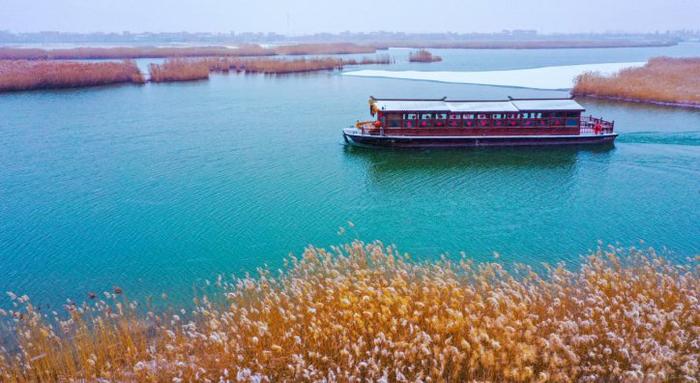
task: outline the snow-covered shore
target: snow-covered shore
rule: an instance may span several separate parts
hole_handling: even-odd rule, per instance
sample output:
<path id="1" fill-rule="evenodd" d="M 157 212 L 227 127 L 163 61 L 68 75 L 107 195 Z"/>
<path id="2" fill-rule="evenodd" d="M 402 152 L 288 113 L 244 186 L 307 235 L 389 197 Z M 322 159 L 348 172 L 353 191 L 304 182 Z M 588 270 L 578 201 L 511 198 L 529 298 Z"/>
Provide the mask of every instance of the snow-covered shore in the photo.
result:
<path id="1" fill-rule="evenodd" d="M 490 71 L 398 71 L 376 70 L 362 70 L 342 73 L 347 76 L 368 77 L 375 77 L 416 80 L 432 81 L 450 83 L 481 84 L 486 85 L 556 90 L 554 89 L 568 89 L 572 88 L 576 77 L 585 72 L 599 72 L 606 75 L 614 73 L 624 68 L 644 66 L 645 62 L 627 62 L 623 63 L 609 63 L 560 66 L 553 66 L 525 69 Z"/>

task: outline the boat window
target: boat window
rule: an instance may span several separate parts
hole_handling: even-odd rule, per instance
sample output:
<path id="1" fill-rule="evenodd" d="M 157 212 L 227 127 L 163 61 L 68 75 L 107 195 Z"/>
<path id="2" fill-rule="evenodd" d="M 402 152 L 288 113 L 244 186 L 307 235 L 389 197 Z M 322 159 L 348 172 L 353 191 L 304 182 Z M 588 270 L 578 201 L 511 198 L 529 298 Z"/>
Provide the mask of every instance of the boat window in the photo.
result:
<path id="1" fill-rule="evenodd" d="M 433 125 L 432 122 L 432 114 L 430 113 L 422 113 L 420 116 L 419 127 L 430 127 Z"/>
<path id="2" fill-rule="evenodd" d="M 461 125 L 461 116 L 460 114 L 450 113 L 448 116 L 448 126 L 453 127 L 460 127 Z"/>
<path id="3" fill-rule="evenodd" d="M 488 127 L 490 124 L 490 115 L 488 114 L 478 114 L 477 117 L 478 121 L 477 126 L 482 127 Z"/>
<path id="4" fill-rule="evenodd" d="M 561 115 L 563 114 L 561 113 L 552 113 L 552 117 L 550 119 L 550 126 L 563 126 L 564 124 L 564 120 Z"/>
<path id="5" fill-rule="evenodd" d="M 493 126 L 498 127 L 502 127 L 506 125 L 506 122 L 504 121 L 505 117 L 505 114 L 496 113 L 492 115 L 493 122 Z"/>
<path id="6" fill-rule="evenodd" d="M 530 113 L 522 113 L 522 118 L 525 119 L 529 119 L 530 117 Z"/>
<path id="7" fill-rule="evenodd" d="M 418 117 L 419 116 L 415 113 L 405 113 L 407 114 L 403 114 L 403 119 L 406 120 L 416 120 Z"/>
<path id="8" fill-rule="evenodd" d="M 445 126 L 445 121 L 447 118 L 447 113 L 437 113 L 435 114 L 435 118 L 434 125 L 437 127 L 441 127 Z"/>
<path id="9" fill-rule="evenodd" d="M 520 125 L 519 124 L 519 116 L 521 116 L 517 113 L 511 113 L 507 114 L 508 121 L 506 122 L 507 126 L 511 126 L 511 127 Z"/>
<path id="10" fill-rule="evenodd" d="M 463 120 L 463 126 L 466 127 L 472 127 L 476 125 L 475 120 L 475 114 L 464 114 L 461 116 Z"/>
<path id="11" fill-rule="evenodd" d="M 388 113 L 386 114 L 387 126 L 391 128 L 396 128 L 401 127 L 401 114 L 395 113 Z"/>
<path id="12" fill-rule="evenodd" d="M 567 115 L 568 118 L 574 118 L 579 117 L 579 112 L 568 112 Z"/>

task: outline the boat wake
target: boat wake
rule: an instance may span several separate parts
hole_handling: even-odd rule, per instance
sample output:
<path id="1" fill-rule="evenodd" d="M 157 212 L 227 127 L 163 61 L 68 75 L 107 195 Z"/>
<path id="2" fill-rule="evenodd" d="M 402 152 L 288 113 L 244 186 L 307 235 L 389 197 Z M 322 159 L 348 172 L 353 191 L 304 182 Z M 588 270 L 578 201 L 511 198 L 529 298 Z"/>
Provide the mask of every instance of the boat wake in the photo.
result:
<path id="1" fill-rule="evenodd" d="M 684 132 L 639 132 L 621 133 L 617 141 L 620 143 L 632 143 L 655 144 L 677 145 L 696 146 L 700 146 L 700 131 L 686 131 Z"/>

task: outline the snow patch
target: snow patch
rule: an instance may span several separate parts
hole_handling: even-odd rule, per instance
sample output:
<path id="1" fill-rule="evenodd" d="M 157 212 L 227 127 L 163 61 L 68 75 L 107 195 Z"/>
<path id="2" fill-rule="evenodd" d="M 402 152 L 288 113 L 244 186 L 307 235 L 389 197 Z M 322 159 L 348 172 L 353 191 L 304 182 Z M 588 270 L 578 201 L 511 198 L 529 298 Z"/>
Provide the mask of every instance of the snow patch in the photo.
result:
<path id="1" fill-rule="evenodd" d="M 644 66 L 645 62 L 625 62 L 623 63 L 609 63 L 570 65 L 566 66 L 554 66 L 526 69 L 490 71 L 399 71 L 377 70 L 363 70 L 346 72 L 342 75 L 362 77 L 374 77 L 431 81 L 450 83 L 477 84 L 486 85 L 554 90 L 572 88 L 576 77 L 584 72 L 599 72 L 605 75 L 613 74 L 624 68 Z"/>

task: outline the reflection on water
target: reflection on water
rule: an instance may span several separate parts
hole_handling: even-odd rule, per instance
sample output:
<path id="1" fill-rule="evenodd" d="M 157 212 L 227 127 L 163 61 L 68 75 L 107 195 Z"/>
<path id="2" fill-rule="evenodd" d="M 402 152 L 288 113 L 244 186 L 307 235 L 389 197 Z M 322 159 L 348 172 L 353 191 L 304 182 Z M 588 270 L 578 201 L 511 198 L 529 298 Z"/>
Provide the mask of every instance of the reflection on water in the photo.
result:
<path id="1" fill-rule="evenodd" d="M 614 146 L 604 145 L 553 147 L 523 147 L 443 149 L 408 150 L 404 149 L 375 149 L 345 145 L 344 152 L 349 156 L 354 156 L 364 159 L 374 172 L 380 173 L 385 172 L 392 173 L 404 171 L 439 171 L 447 169 L 483 169 L 496 168 L 500 169 L 515 168 L 525 168 L 529 169 L 538 168 L 571 168 L 576 164 L 577 155 L 581 152 L 596 153 L 607 153 L 614 150 Z"/>

